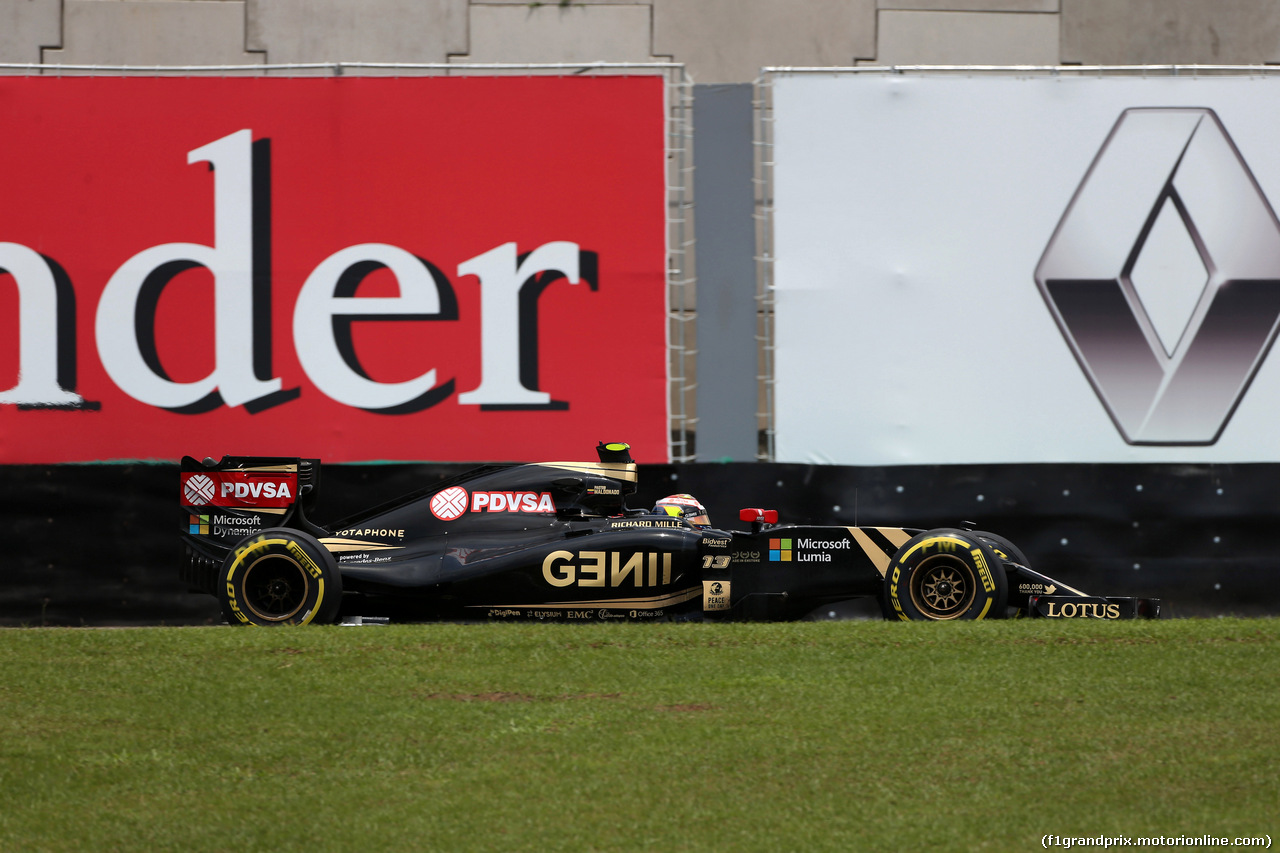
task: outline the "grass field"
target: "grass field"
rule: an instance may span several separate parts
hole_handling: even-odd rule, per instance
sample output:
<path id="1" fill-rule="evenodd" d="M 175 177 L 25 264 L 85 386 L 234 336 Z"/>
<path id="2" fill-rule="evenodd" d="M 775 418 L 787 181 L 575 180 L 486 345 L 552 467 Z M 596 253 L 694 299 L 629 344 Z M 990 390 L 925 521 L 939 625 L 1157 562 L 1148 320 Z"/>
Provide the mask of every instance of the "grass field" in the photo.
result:
<path id="1" fill-rule="evenodd" d="M 634 850 L 1040 850 L 1042 836 L 1277 836 L 1280 825 L 1280 619 L 1114 623 L 1014 622 L 954 625 L 841 622 L 758 625 L 454 625 L 243 630 L 227 628 L 0 630 L 0 850 Z"/>

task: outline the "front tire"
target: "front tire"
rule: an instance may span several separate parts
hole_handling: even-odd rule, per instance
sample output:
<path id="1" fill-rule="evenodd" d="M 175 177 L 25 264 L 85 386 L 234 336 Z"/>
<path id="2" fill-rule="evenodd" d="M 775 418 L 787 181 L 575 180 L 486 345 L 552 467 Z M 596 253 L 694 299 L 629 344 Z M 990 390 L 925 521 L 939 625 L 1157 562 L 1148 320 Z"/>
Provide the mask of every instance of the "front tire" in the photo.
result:
<path id="1" fill-rule="evenodd" d="M 341 577 L 333 556 L 315 538 L 296 530 L 276 528 L 265 530 L 244 540 L 233 549 L 224 562 L 220 575 L 218 595 L 224 618 L 231 624 L 273 625 L 288 624 L 328 624 L 336 620 L 342 597 Z"/>
<path id="2" fill-rule="evenodd" d="M 1007 578 L 1012 570 L 1008 567 L 1011 563 L 1030 569 L 1031 565 L 1029 560 L 1021 550 L 1009 540 L 996 534 L 984 531 L 975 531 L 971 534 L 989 545 L 995 553 L 1004 563 L 1004 572 Z M 1006 618 L 1020 618 L 1026 614 L 1025 597 L 1015 595 L 1015 600 L 1023 601 L 1023 607 L 1015 603 L 1010 603 L 1006 610 Z"/>
<path id="3" fill-rule="evenodd" d="M 1003 564 L 990 545 L 971 533 L 948 529 L 937 529 L 917 535 L 902 546 L 892 560 L 885 574 L 886 617 L 909 621 L 941 621 L 1003 618 L 1006 614 L 1008 583 Z"/>
<path id="4" fill-rule="evenodd" d="M 1001 560 L 1021 565 L 1027 568 L 1031 568 L 1031 564 L 1023 552 L 1011 541 L 999 535 L 985 531 L 975 531 L 971 534 L 989 545 Z"/>

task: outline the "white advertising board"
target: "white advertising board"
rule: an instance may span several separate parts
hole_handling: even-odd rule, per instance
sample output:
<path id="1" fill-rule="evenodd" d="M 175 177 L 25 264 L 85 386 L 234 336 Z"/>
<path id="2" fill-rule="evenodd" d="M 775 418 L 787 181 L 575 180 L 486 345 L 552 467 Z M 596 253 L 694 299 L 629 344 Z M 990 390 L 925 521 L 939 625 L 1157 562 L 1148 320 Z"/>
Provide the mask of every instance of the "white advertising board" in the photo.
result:
<path id="1" fill-rule="evenodd" d="M 1280 355 L 1270 353 L 1280 313 L 1280 145 L 1280 78 L 792 73 L 773 74 L 776 439 L 777 461 L 864 465 L 1066 462 L 1226 463 L 1280 461 Z"/>

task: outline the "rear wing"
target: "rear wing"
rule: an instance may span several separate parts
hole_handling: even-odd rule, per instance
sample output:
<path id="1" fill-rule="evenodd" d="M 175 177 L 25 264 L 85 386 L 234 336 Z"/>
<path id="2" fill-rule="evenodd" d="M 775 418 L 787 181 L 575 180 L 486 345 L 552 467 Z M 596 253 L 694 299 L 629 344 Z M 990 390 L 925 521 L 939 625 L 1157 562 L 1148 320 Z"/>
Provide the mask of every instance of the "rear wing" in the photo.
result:
<path id="1" fill-rule="evenodd" d="M 308 511 L 313 508 L 318 495 L 321 469 L 319 460 L 291 457 L 223 456 L 219 462 L 207 457 L 200 462 L 190 456 L 183 456 L 180 468 L 180 500 L 183 508 L 216 510 L 249 511 L 280 518 L 289 514 L 289 510 L 298 504 Z"/>
<path id="2" fill-rule="evenodd" d="M 180 576 L 195 588 L 208 592 L 214 583 L 213 572 L 223 561 L 229 551 L 245 538 L 267 528 L 289 527 L 315 535 L 324 535 L 323 529 L 310 522 L 308 516 L 319 496 L 320 460 L 289 457 L 224 456 L 220 461 L 184 456 L 181 461 L 179 490 L 180 530 L 185 550 Z"/>

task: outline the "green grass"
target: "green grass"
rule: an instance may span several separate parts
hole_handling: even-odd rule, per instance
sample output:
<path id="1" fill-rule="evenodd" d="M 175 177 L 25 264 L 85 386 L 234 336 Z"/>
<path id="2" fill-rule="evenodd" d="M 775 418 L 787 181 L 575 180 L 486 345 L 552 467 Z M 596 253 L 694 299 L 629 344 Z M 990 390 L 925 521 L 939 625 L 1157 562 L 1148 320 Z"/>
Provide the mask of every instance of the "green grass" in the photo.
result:
<path id="1" fill-rule="evenodd" d="M 1280 619 L 1116 623 L 1026 622 L 971 624 L 813 623 L 770 625 L 459 625 L 280 629 L 17 629 L 0 631 L 0 850 L 514 850 L 777 850 L 1038 849 L 1042 835 L 1277 835 L 1280 822 Z"/>

